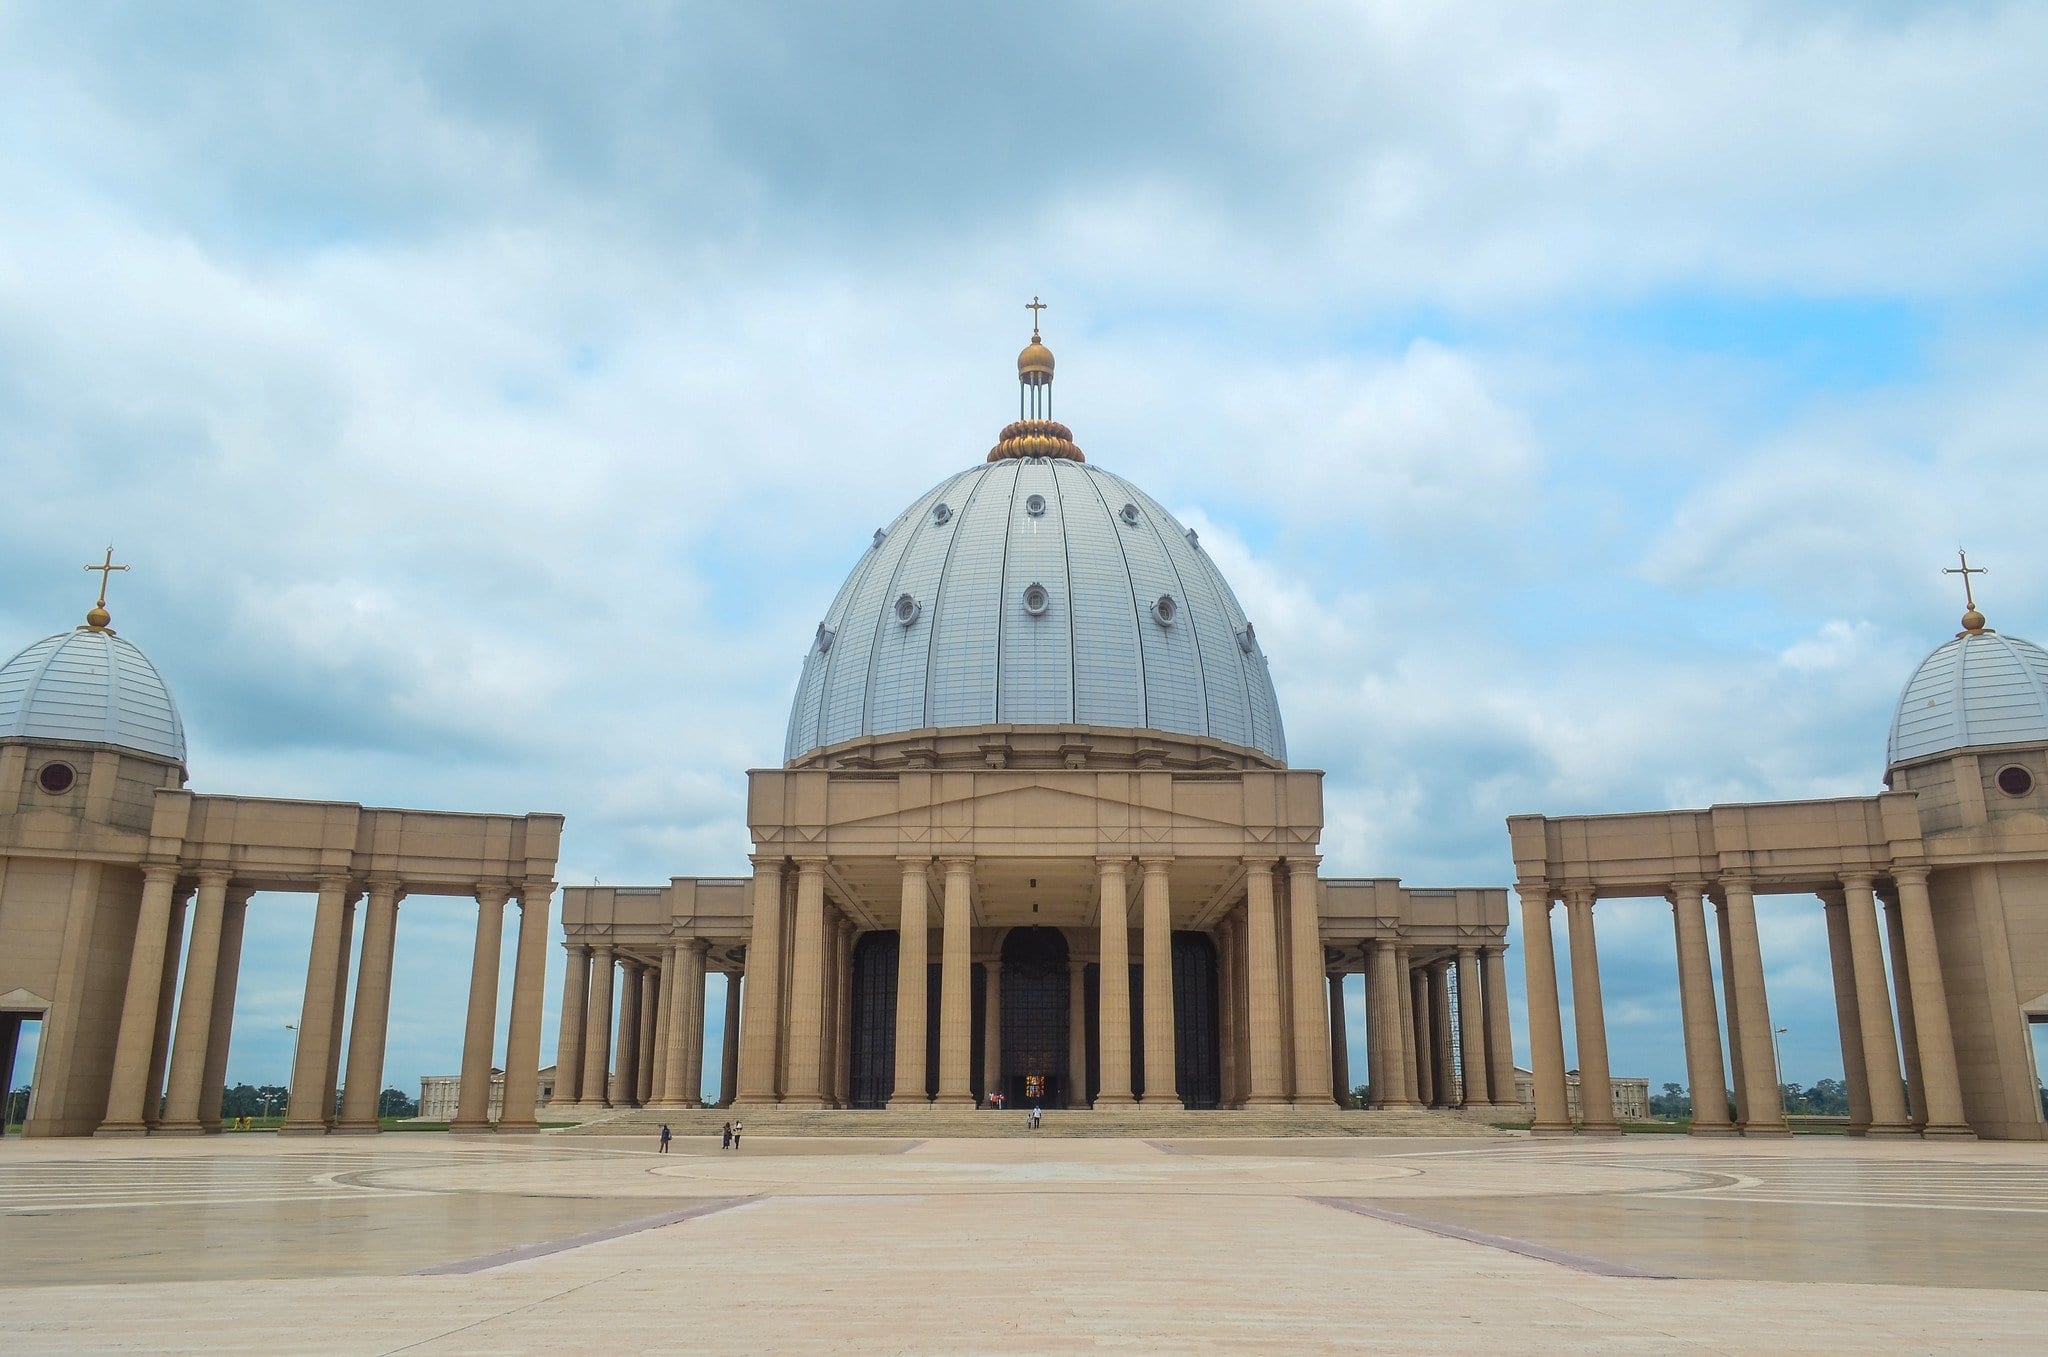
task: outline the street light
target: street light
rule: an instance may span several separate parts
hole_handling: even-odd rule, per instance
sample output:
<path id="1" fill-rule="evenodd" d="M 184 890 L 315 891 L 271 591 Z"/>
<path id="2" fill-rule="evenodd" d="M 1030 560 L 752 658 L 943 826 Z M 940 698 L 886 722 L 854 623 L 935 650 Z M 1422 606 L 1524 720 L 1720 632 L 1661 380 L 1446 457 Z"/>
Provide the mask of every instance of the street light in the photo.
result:
<path id="1" fill-rule="evenodd" d="M 287 1023 L 283 1027 L 292 1033 L 292 1052 L 288 1065 L 286 1089 L 287 1089 L 286 1099 L 288 1103 L 290 1085 L 295 1075 L 296 1067 L 296 1050 L 299 1038 L 299 1028 L 297 1024 Z"/>
<path id="2" fill-rule="evenodd" d="M 1788 1115 L 1785 1090 L 1785 1079 L 1781 1048 L 1779 1037 L 1788 1032 L 1789 1027 L 1775 1027 L 1773 1031 L 1774 1060 L 1777 1067 L 1781 1117 Z"/>

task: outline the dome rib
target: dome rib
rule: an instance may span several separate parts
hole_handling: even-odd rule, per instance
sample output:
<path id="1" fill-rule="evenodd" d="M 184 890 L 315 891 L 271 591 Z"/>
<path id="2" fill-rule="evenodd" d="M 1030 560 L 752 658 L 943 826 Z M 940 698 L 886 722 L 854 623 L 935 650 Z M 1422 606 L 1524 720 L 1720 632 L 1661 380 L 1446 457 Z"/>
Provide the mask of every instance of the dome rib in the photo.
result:
<path id="1" fill-rule="evenodd" d="M 987 463 L 947 478 L 920 497 L 852 568 L 805 657 L 787 729 L 784 757 L 794 764 L 815 751 L 864 737 L 989 725 L 1077 725 L 1191 736 L 1286 758 L 1269 672 L 1244 627 L 1241 608 L 1213 561 L 1190 542 L 1174 516 L 1127 481 L 1081 462 L 1020 456 Z M 1161 594 L 1173 597 L 1177 610 L 1167 625 L 1152 611 Z M 897 616 L 896 602 L 905 595 L 914 601 L 908 626 Z M 952 510 L 941 523 L 932 512 L 942 498 Z M 1026 592 L 1035 583 L 1045 592 L 1026 607 Z"/>

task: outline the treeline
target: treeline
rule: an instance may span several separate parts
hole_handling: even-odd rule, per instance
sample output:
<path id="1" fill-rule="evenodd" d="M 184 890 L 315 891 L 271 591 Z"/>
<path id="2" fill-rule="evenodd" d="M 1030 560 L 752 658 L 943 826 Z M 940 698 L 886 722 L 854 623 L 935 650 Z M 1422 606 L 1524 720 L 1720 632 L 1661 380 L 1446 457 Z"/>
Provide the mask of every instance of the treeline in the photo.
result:
<path id="1" fill-rule="evenodd" d="M 1848 1090 L 1842 1079 L 1821 1079 L 1809 1088 L 1791 1081 L 1780 1086 L 1784 1109 L 1788 1115 L 1843 1117 L 1849 1114 Z M 1652 1116 L 1663 1119 L 1682 1120 L 1692 1117 L 1691 1096 L 1681 1084 L 1665 1082 L 1660 1093 L 1651 1095 L 1649 1103 Z M 1732 1116 L 1733 1096 L 1731 1092 L 1727 1095 Z"/>

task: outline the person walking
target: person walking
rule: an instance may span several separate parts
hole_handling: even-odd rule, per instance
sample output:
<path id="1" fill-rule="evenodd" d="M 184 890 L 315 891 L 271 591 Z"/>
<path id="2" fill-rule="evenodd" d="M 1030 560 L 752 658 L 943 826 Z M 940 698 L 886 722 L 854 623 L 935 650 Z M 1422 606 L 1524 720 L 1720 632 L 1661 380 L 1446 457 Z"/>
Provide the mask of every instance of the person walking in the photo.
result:
<path id="1" fill-rule="evenodd" d="M 723 1126 L 722 1135 L 722 1150 L 732 1149 L 734 1128 L 732 1123 L 729 1119 Z"/>
<path id="2" fill-rule="evenodd" d="M 735 1150 L 739 1149 L 743 1128 L 743 1122 L 735 1120 L 732 1126 L 732 1145 Z"/>
<path id="3" fill-rule="evenodd" d="M 670 1152 L 670 1146 L 672 1134 L 669 1124 L 663 1123 L 660 1128 L 658 1153 L 666 1154 Z"/>
<path id="4" fill-rule="evenodd" d="M 1035 1131 L 1042 1124 L 1042 1109 L 1035 1104 L 1031 1112 L 1029 1125 L 1031 1130 Z"/>

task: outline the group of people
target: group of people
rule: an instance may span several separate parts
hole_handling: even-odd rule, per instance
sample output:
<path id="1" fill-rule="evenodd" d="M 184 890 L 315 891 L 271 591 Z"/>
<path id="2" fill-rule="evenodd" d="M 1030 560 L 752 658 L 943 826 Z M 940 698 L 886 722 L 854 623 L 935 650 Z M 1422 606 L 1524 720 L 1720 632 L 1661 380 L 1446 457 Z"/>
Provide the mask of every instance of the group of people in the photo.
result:
<path id="1" fill-rule="evenodd" d="M 743 1128 L 743 1122 L 735 1120 L 724 1123 L 722 1149 L 737 1149 Z M 673 1134 L 670 1126 L 664 1122 L 659 1128 L 658 1145 L 658 1153 L 669 1154 Z"/>

